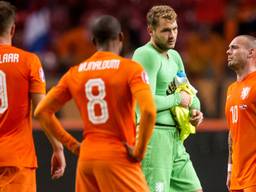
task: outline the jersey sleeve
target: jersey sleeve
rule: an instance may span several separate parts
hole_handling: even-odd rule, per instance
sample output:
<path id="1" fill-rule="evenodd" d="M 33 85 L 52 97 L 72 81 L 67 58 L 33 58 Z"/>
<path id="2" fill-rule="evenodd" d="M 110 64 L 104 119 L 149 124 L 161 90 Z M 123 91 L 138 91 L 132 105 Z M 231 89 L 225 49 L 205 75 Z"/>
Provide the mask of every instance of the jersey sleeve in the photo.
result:
<path id="1" fill-rule="evenodd" d="M 192 98 L 192 102 L 190 108 L 190 109 L 194 109 L 201 110 L 201 107 L 199 98 L 197 96 L 193 96 Z"/>
<path id="2" fill-rule="evenodd" d="M 134 52 L 133 59 L 134 60 L 141 64 L 147 73 L 148 74 L 150 86 L 153 94 L 157 109 L 157 111 L 168 110 L 173 106 L 179 105 L 180 101 L 181 101 L 180 94 L 173 94 L 166 96 L 168 95 L 157 95 L 156 92 L 157 77 L 158 71 L 162 64 L 158 62 L 158 55 L 155 54 L 151 51 L 143 49 L 138 49 Z"/>
<path id="3" fill-rule="evenodd" d="M 132 59 L 142 65 L 145 70 L 146 71 L 149 78 L 149 81 L 151 89 L 153 93 L 154 94 L 155 94 L 156 86 L 157 74 L 160 67 L 160 63 L 158 63 L 154 60 L 156 60 L 150 51 L 148 51 L 141 49 L 137 49 L 134 53 L 133 57 Z"/>
<path id="4" fill-rule="evenodd" d="M 52 96 L 54 100 L 58 101 L 58 104 L 64 105 L 67 101 L 69 101 L 72 97 L 70 90 L 68 86 L 68 82 L 70 82 L 70 69 L 60 80 L 56 86 L 52 88 L 51 93 L 51 98 Z"/>
<path id="5" fill-rule="evenodd" d="M 180 71 L 184 71 L 185 73 L 186 74 L 184 66 L 182 59 L 180 55 L 177 51 L 173 50 L 172 51 L 173 55 L 175 55 L 175 57 L 174 57 L 178 66 L 178 67 Z M 193 95 L 191 104 L 190 109 L 195 109 L 200 110 L 200 101 L 198 97 L 196 96 L 194 96 Z"/>
<path id="6" fill-rule="evenodd" d="M 225 110 L 225 115 L 227 123 L 228 129 L 230 129 L 230 121 L 231 123 L 230 111 L 229 98 L 231 93 L 232 85 L 234 84 L 229 85 L 229 86 L 227 90 L 226 95 Z"/>
<path id="7" fill-rule="evenodd" d="M 132 66 L 133 66 L 130 74 L 128 80 L 129 85 L 133 94 L 141 90 L 148 89 L 150 88 L 149 83 L 148 76 L 144 69 L 138 64 L 134 62 L 133 62 L 129 65 Z"/>
<path id="8" fill-rule="evenodd" d="M 39 59 L 35 54 L 31 54 L 31 56 L 29 56 L 28 65 L 29 63 L 30 71 L 29 77 L 30 83 L 30 87 L 29 91 L 32 93 L 45 93 L 46 91 L 46 86 L 44 72 L 41 63 Z"/>
<path id="9" fill-rule="evenodd" d="M 172 53 L 174 56 L 174 60 L 175 58 L 176 63 L 178 66 L 178 70 L 180 71 L 184 71 L 185 73 L 185 70 L 183 62 L 179 53 L 176 51 L 172 49 L 171 55 Z"/>

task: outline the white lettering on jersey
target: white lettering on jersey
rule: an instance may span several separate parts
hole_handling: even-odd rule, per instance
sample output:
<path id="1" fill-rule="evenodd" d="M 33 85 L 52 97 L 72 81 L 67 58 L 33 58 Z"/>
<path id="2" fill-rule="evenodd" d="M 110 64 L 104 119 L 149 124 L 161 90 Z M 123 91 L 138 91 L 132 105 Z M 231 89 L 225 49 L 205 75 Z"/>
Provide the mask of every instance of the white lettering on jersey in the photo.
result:
<path id="1" fill-rule="evenodd" d="M 8 63 L 12 62 L 13 63 L 18 63 L 19 61 L 19 54 L 17 53 L 6 53 L 1 55 L 0 56 L 0 64 L 3 63 Z"/>
<path id="2" fill-rule="evenodd" d="M 86 62 L 81 63 L 78 68 L 78 72 L 89 71 L 97 70 L 112 69 L 118 69 L 120 64 L 120 60 L 116 60 L 114 59 L 112 60 L 103 60 L 102 62 L 102 60 Z"/>
<path id="3" fill-rule="evenodd" d="M 149 84 L 149 78 L 146 72 L 144 70 L 141 75 L 142 79 L 145 83 Z"/>
<path id="4" fill-rule="evenodd" d="M 39 70 L 39 76 L 42 82 L 45 82 L 45 77 L 44 72 L 42 68 L 42 66 Z"/>
<path id="5" fill-rule="evenodd" d="M 239 107 L 240 110 L 246 110 L 248 106 L 245 104 L 240 104 Z"/>
<path id="6" fill-rule="evenodd" d="M 247 98 L 249 94 L 251 88 L 249 87 L 245 87 L 242 89 L 241 96 L 242 101 L 243 100 Z"/>

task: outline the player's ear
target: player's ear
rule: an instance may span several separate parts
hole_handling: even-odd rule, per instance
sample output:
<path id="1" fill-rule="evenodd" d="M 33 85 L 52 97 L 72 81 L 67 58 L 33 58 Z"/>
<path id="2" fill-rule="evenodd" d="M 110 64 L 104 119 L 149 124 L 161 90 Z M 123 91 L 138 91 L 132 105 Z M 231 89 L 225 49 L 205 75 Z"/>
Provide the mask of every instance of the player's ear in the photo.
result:
<path id="1" fill-rule="evenodd" d="M 148 25 L 147 28 L 147 30 L 150 36 L 154 35 L 153 34 L 153 27 L 150 25 Z"/>
<path id="2" fill-rule="evenodd" d="M 10 33 L 11 37 L 13 37 L 15 33 L 15 25 L 14 23 L 11 27 Z"/>
<path id="3" fill-rule="evenodd" d="M 93 36 L 92 41 L 95 46 L 96 46 L 96 40 Z"/>
<path id="4" fill-rule="evenodd" d="M 248 58 L 254 57 L 253 56 L 255 53 L 256 49 L 250 49 L 248 54 Z"/>
<path id="5" fill-rule="evenodd" d="M 122 43 L 124 40 L 124 36 L 123 32 L 120 32 L 119 35 L 119 39 Z"/>

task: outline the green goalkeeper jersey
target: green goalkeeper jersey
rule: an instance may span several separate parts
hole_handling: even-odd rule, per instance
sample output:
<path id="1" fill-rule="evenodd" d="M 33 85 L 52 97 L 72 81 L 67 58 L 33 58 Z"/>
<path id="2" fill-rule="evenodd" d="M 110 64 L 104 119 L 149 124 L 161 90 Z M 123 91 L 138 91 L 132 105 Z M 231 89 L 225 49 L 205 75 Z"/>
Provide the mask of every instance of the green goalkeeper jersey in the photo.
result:
<path id="1" fill-rule="evenodd" d="M 178 71 L 185 71 L 183 63 L 181 58 L 178 52 L 172 49 L 168 50 L 168 58 L 159 53 L 153 46 L 150 42 L 135 50 L 133 57 L 133 61 L 134 60 L 141 64 L 144 68 L 148 75 L 151 88 L 155 101 L 157 108 L 157 115 L 156 124 L 165 125 L 175 126 L 176 125 L 175 121 L 170 112 L 171 107 L 179 105 L 181 100 L 181 97 L 179 93 L 175 93 L 170 95 L 166 95 L 166 91 L 170 82 L 174 79 Z M 200 103 L 198 97 L 193 97 L 191 107 L 189 108 L 200 109 Z M 137 122 L 139 122 L 139 110 L 136 111 L 137 117 Z"/>

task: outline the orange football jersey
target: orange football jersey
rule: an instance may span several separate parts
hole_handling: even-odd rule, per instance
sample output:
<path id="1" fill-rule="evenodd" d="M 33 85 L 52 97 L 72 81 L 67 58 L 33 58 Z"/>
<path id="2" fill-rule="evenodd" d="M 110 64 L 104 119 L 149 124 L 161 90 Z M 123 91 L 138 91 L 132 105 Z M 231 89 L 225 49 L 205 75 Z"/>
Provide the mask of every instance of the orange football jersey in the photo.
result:
<path id="1" fill-rule="evenodd" d="M 231 190 L 239 189 L 243 189 L 251 186 L 256 185 L 256 71 L 248 75 L 241 81 L 237 81 L 230 85 L 228 89 L 226 101 L 226 108 L 225 110 L 227 122 L 230 129 L 232 140 L 232 161 L 231 184 Z"/>
<path id="2" fill-rule="evenodd" d="M 94 55 L 80 64 L 71 68 L 62 78 L 56 87 L 52 91 L 54 96 L 59 103 L 64 103 L 73 97 L 80 111 L 84 124 L 84 138 L 80 150 L 80 160 L 103 159 L 113 159 L 113 157 L 123 157 L 127 160 L 127 153 L 123 143 L 126 142 L 131 145 L 135 145 L 135 120 L 134 113 L 135 100 L 132 94 L 140 90 L 149 89 L 149 86 L 147 80 L 147 76 L 142 67 L 137 63 L 128 59 L 123 58 L 110 52 L 96 52 Z"/>
<path id="3" fill-rule="evenodd" d="M 0 45 L 0 150 L 1 148 L 0 157 L 0 166 L 12 166 L 35 167 L 37 166 L 37 164 L 34 146 L 32 134 L 31 115 L 31 104 L 30 93 L 45 93 L 45 83 L 44 76 L 40 61 L 36 55 L 8 45 Z"/>

